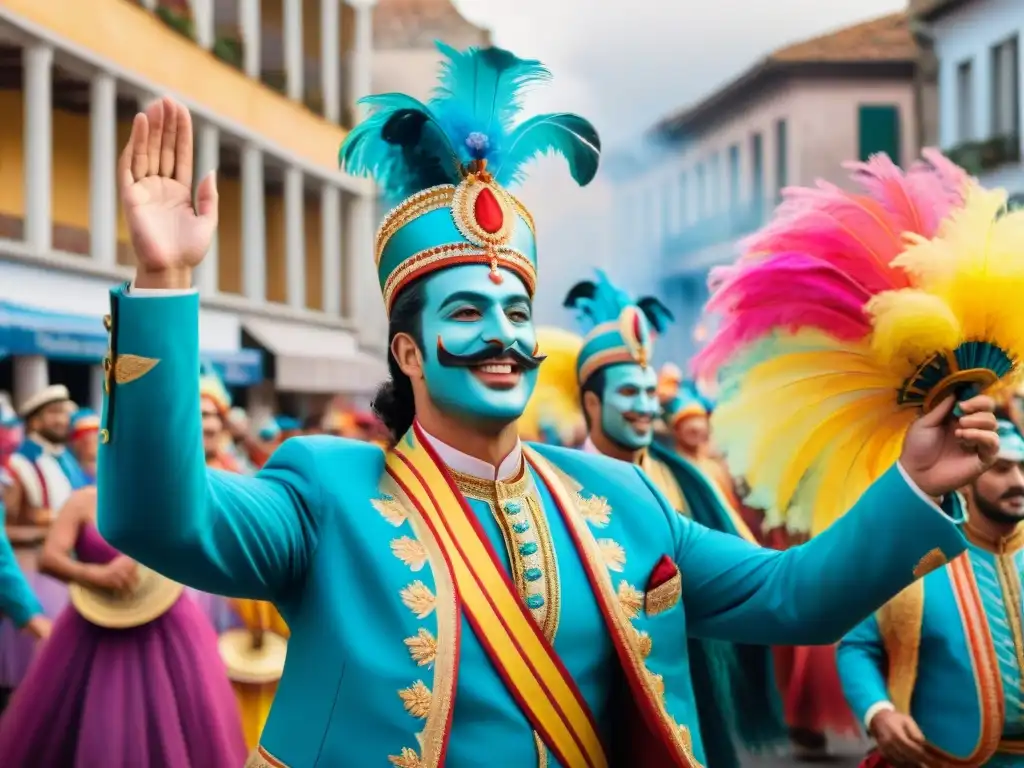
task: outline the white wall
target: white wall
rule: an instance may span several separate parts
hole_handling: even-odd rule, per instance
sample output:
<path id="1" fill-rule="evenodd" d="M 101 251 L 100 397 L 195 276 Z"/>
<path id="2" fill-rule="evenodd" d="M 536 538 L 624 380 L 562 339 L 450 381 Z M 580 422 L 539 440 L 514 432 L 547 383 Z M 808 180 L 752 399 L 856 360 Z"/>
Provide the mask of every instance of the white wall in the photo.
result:
<path id="1" fill-rule="evenodd" d="M 941 148 L 948 149 L 964 141 L 958 134 L 958 99 L 957 68 L 965 61 L 972 60 L 973 78 L 973 140 L 982 140 L 992 137 L 992 95 L 991 48 L 1014 35 L 1018 35 L 1018 88 L 1024 81 L 1024 3 L 1020 0 L 976 0 L 942 17 L 931 25 L 935 53 L 939 63 L 939 135 Z M 1000 168 L 981 177 L 980 181 L 987 186 L 1002 187 L 1016 193 L 1024 192 L 1024 167 L 1019 165 Z M 1018 101 L 1024 111 L 1024 97 Z M 1024 127 L 1024 113 L 1019 122 Z"/>

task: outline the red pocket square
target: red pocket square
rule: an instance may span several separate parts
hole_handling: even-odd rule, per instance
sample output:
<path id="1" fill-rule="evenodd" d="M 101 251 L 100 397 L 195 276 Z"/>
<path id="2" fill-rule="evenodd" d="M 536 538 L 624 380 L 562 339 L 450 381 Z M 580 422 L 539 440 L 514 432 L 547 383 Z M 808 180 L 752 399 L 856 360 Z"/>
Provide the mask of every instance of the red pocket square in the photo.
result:
<path id="1" fill-rule="evenodd" d="M 666 555 L 661 557 L 649 576 L 645 594 L 645 610 L 648 616 L 654 616 L 664 612 L 675 606 L 679 601 L 681 594 L 681 577 L 677 566 L 674 561 Z"/>
<path id="2" fill-rule="evenodd" d="M 674 561 L 666 555 L 663 555 L 653 569 L 649 577 L 646 590 L 650 591 L 669 581 L 678 573 L 678 569 Z"/>

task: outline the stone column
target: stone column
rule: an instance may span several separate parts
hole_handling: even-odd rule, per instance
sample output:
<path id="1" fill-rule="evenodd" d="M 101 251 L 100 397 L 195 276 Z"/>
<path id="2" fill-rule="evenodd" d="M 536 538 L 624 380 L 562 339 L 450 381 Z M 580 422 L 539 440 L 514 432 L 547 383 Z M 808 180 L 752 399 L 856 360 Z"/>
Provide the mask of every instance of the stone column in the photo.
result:
<path id="1" fill-rule="evenodd" d="M 338 316 L 342 314 L 342 298 L 341 294 L 342 276 L 341 209 L 341 191 L 331 183 L 325 183 L 321 190 L 321 212 L 322 294 L 323 310 L 330 315 Z"/>
<path id="2" fill-rule="evenodd" d="M 285 169 L 284 189 L 287 301 L 290 306 L 301 309 L 306 306 L 305 217 L 303 176 L 300 168 L 290 166 Z"/>
<path id="3" fill-rule="evenodd" d="M 195 125 L 195 142 L 196 148 L 194 178 L 194 185 L 198 185 L 207 174 L 218 169 L 220 152 L 219 131 L 215 125 L 204 122 L 200 122 Z M 219 289 L 218 236 L 215 230 L 208 253 L 198 268 L 196 284 L 203 294 L 211 295 L 217 293 Z"/>
<path id="4" fill-rule="evenodd" d="M 90 182 L 89 205 L 90 249 L 92 258 L 102 265 L 112 267 L 117 264 L 117 214 L 118 210 L 116 185 L 117 147 L 117 121 L 116 108 L 117 86 L 115 78 L 107 72 L 99 71 L 93 75 L 91 82 L 90 115 Z"/>
<path id="5" fill-rule="evenodd" d="M 52 250 L 52 75 L 53 49 L 40 43 L 23 48 L 24 150 L 25 219 L 25 239 L 34 254 L 43 254 Z"/>
<path id="6" fill-rule="evenodd" d="M 241 164 L 242 186 L 242 255 L 244 295 L 251 300 L 263 303 L 266 299 L 266 243 L 263 158 L 260 149 L 251 144 L 244 144 L 242 151 Z"/>

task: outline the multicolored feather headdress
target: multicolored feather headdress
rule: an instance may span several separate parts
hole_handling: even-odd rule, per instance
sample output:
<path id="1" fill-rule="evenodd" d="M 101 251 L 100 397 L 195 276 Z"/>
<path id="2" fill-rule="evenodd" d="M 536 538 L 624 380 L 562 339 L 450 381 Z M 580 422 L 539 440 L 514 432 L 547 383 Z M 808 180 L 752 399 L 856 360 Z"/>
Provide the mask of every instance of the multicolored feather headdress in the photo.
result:
<path id="1" fill-rule="evenodd" d="M 937 152 L 928 151 L 924 162 L 904 173 L 883 155 L 849 166 L 861 191 L 846 192 L 828 184 L 788 191 L 772 223 L 744 243 L 745 255 L 735 266 L 716 274 L 708 309 L 719 321 L 719 328 L 694 364 L 703 380 L 717 380 L 719 398 L 712 422 L 715 443 L 725 452 L 733 474 L 744 478 L 752 491 L 747 503 L 767 509 L 771 524 L 785 523 L 791 530 L 814 533 L 832 524 L 898 457 L 906 431 L 917 416 L 952 395 L 961 400 L 1017 377 L 1024 352 L 1024 257 L 1024 213 L 1007 212 L 1004 192 L 984 190 Z"/>
<path id="2" fill-rule="evenodd" d="M 430 272 L 452 266 L 474 263 L 489 264 L 493 281 L 501 282 L 501 267 L 519 275 L 531 294 L 535 291 L 537 260 L 533 219 L 525 208 L 505 187 L 522 179 L 524 166 L 537 155 L 552 152 L 565 156 L 572 176 L 581 186 L 590 183 L 597 171 L 601 144 L 595 128 L 585 119 L 570 113 L 543 114 L 519 122 L 522 95 L 528 86 L 550 79 L 550 73 L 539 61 L 522 60 L 500 48 L 456 50 L 440 42 L 436 45 L 444 58 L 434 97 L 425 104 L 406 94 L 394 93 L 363 98 L 372 114 L 351 131 L 340 149 L 339 161 L 348 173 L 374 177 L 393 208 L 385 217 L 376 235 L 375 254 L 379 280 L 388 313 L 401 287 Z"/>
<path id="3" fill-rule="evenodd" d="M 603 271 L 597 269 L 597 281 L 581 281 L 571 288 L 564 301 L 564 306 L 576 310 L 579 323 L 586 334 L 577 362 L 577 377 L 580 388 L 599 370 L 614 364 L 631 363 L 647 366 L 652 364 L 653 343 L 656 334 L 664 331 L 673 318 L 668 309 L 655 297 L 644 297 L 635 301 L 624 291 L 612 284 Z"/>

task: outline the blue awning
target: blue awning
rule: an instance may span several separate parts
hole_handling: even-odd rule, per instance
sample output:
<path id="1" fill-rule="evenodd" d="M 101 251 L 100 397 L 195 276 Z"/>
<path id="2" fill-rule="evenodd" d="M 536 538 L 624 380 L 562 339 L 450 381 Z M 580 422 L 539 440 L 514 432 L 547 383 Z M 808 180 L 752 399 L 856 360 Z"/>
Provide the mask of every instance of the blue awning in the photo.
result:
<path id="1" fill-rule="evenodd" d="M 244 387 L 255 385 L 263 380 L 263 358 L 260 350 L 246 348 L 234 351 L 202 352 L 201 357 L 202 361 L 209 364 L 226 385 Z"/>
<path id="2" fill-rule="evenodd" d="M 108 340 L 101 318 L 88 316 L 51 312 L 8 302 L 0 301 L 0 359 L 12 355 L 39 355 L 47 358 L 92 363 L 98 363 L 107 354 Z M 202 353 L 201 358 L 213 367 L 228 386 L 250 386 L 263 380 L 262 354 L 259 350 L 241 349 L 234 351 L 211 351 Z"/>

